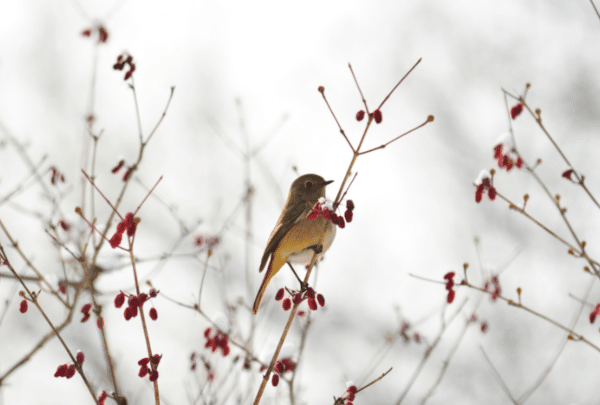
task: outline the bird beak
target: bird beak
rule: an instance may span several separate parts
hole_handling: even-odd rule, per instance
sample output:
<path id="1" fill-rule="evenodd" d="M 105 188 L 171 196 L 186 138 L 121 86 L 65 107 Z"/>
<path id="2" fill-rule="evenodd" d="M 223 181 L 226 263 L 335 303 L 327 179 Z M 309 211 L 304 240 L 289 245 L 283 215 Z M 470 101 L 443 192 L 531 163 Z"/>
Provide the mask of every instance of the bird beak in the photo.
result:
<path id="1" fill-rule="evenodd" d="M 334 182 L 334 180 L 328 180 L 330 181 L 326 181 L 322 184 L 325 186 L 330 184 Z"/>

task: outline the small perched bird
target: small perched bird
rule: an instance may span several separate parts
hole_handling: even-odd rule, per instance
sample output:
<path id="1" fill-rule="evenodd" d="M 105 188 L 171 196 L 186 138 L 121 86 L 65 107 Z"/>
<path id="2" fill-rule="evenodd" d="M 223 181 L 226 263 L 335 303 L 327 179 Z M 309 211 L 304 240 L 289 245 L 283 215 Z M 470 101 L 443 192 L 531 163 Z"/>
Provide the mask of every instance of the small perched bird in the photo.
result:
<path id="1" fill-rule="evenodd" d="M 271 258 L 265 275 L 256 297 L 253 307 L 253 313 L 256 314 L 269 282 L 276 273 L 288 262 L 294 263 L 309 264 L 314 254 L 318 254 L 318 260 L 328 250 L 332 243 L 336 232 L 336 225 L 320 216 L 313 220 L 308 220 L 307 216 L 321 197 L 325 197 L 325 187 L 334 181 L 325 181 L 322 177 L 315 174 L 307 174 L 297 178 L 292 184 L 284 207 L 278 220 L 270 236 L 260 264 L 259 273 L 263 270 L 270 256 Z"/>

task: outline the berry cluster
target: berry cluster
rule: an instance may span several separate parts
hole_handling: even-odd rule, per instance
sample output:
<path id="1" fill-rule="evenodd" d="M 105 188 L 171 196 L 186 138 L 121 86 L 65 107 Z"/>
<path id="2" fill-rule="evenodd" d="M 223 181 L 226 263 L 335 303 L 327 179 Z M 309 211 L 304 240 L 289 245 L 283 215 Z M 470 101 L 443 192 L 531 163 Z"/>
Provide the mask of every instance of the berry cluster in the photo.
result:
<path id="1" fill-rule="evenodd" d="M 127 306 L 124 311 L 124 316 L 127 321 L 134 317 L 138 316 L 138 309 L 141 310 L 143 306 L 146 301 L 157 296 L 158 292 L 155 288 L 151 288 L 148 294 L 141 292 L 139 295 L 129 294 L 127 298 Z M 122 292 L 116 296 L 114 300 L 114 304 L 116 308 L 121 308 L 125 302 L 126 294 Z M 154 307 L 149 310 L 149 315 L 152 320 L 156 320 L 158 316 L 157 311 Z"/>
<path id="2" fill-rule="evenodd" d="M 148 376 L 150 381 L 156 381 L 159 375 L 158 374 L 157 368 L 161 360 L 162 355 L 154 354 L 151 358 L 145 357 L 138 361 L 140 368 L 138 375 L 141 378 Z"/>
<path id="3" fill-rule="evenodd" d="M 220 244 L 220 240 L 219 236 L 215 235 L 196 235 L 194 238 L 194 245 L 199 248 L 201 248 L 205 247 L 209 250 L 211 250 L 218 246 Z"/>
<path id="4" fill-rule="evenodd" d="M 482 170 L 479 175 L 475 182 L 476 188 L 475 199 L 477 203 L 481 202 L 484 193 L 487 189 L 487 193 L 490 200 L 495 200 L 497 193 L 496 189 L 493 185 L 493 177 L 494 171 L 492 168 L 492 171 Z"/>
<path id="5" fill-rule="evenodd" d="M 376 124 L 380 124 L 382 121 L 382 114 L 380 109 L 377 109 L 371 113 L 372 116 Z M 360 122 L 364 119 L 365 115 L 365 110 L 361 110 L 357 112 L 356 116 L 356 120 Z"/>
<path id="6" fill-rule="evenodd" d="M 76 371 L 76 366 L 73 364 L 63 364 L 58 367 L 54 375 L 54 377 L 58 378 L 59 377 L 65 377 L 68 379 L 72 378 L 75 375 Z"/>
<path id="7" fill-rule="evenodd" d="M 353 405 L 353 401 L 355 400 L 355 396 L 357 392 L 357 387 L 352 384 L 348 386 L 344 395 L 346 396 L 344 404 L 347 405 Z"/>
<path id="8" fill-rule="evenodd" d="M 273 386 L 277 386 L 279 382 L 280 376 L 287 372 L 293 372 L 296 366 L 296 362 L 290 358 L 286 357 L 276 362 L 274 370 L 275 372 L 272 377 L 271 382 Z"/>
<path id="9" fill-rule="evenodd" d="M 208 327 L 205 331 L 204 334 L 206 341 L 205 347 L 210 349 L 214 352 L 221 348 L 222 355 L 225 356 L 229 355 L 230 349 L 228 342 L 228 335 L 217 329 L 213 335 L 212 332 L 212 328 Z"/>
<path id="10" fill-rule="evenodd" d="M 312 311 L 316 311 L 318 308 L 318 304 L 322 307 L 324 306 L 325 302 L 324 296 L 321 294 L 317 294 L 312 287 L 308 287 L 308 288 L 304 295 L 301 293 L 297 293 L 293 294 L 291 298 L 283 298 L 285 294 L 285 289 L 283 288 L 279 289 L 275 296 L 275 300 L 278 301 L 283 300 L 282 304 L 282 308 L 286 311 L 290 309 L 292 305 L 292 301 L 295 304 L 300 304 L 305 298 L 308 302 L 308 306 Z"/>
<path id="11" fill-rule="evenodd" d="M 455 272 L 449 272 L 444 275 L 444 279 L 446 280 L 446 290 L 448 291 L 447 300 L 448 304 L 452 303 L 455 297 L 455 291 L 453 288 L 455 284 L 454 281 Z"/>
<path id="12" fill-rule="evenodd" d="M 330 221 L 342 229 L 345 228 L 346 222 L 350 223 L 353 219 L 353 211 L 355 207 L 352 200 L 348 200 L 346 204 L 347 208 L 344 214 L 344 217 L 338 215 L 333 211 L 333 207 L 330 201 L 328 201 L 322 196 L 315 205 L 310 213 L 308 214 L 307 219 L 311 221 L 317 219 L 321 214 L 326 221 Z"/>
<path id="13" fill-rule="evenodd" d="M 123 167 L 126 167 L 126 162 L 124 158 L 120 158 L 119 162 L 118 163 L 111 171 L 113 174 L 117 174 Z M 122 181 L 127 181 L 129 178 L 132 172 L 132 167 L 127 167 L 127 169 L 124 174 L 122 179 L 124 180 Z"/>
<path id="14" fill-rule="evenodd" d="M 125 58 L 125 54 L 118 55 L 117 62 L 113 65 L 113 69 L 121 71 L 124 70 L 126 65 L 130 66 L 129 67 L 129 68 L 125 74 L 124 79 L 124 80 L 128 80 L 132 75 L 136 68 L 136 66 L 133 62 L 132 57 L 131 55 L 127 55 Z"/>
<path id="15" fill-rule="evenodd" d="M 59 181 L 63 183 L 65 183 L 65 179 L 64 174 L 59 171 L 55 166 L 51 166 L 49 170 L 50 170 L 52 174 L 51 177 L 51 183 L 52 185 L 56 185 Z"/>
<path id="16" fill-rule="evenodd" d="M 401 327 L 399 333 L 402 338 L 403 338 L 405 344 L 408 344 L 412 339 L 415 343 L 420 344 L 422 340 L 422 337 L 419 332 L 415 331 L 416 332 L 410 332 L 411 326 L 408 322 L 402 322 Z"/>
<path id="17" fill-rule="evenodd" d="M 498 139 L 494 148 L 494 157 L 497 161 L 498 167 L 505 168 L 507 172 L 511 170 L 515 166 L 520 169 L 523 166 L 524 162 L 518 154 L 515 148 L 513 137 L 509 132 L 504 132 Z"/>
<path id="18" fill-rule="evenodd" d="M 594 323 L 597 316 L 600 315 L 600 303 L 597 303 L 592 311 L 589 316 L 590 322 L 591 323 L 593 324 Z"/>
<path id="19" fill-rule="evenodd" d="M 137 227 L 137 223 L 139 222 L 139 218 L 134 218 L 134 213 L 128 212 L 125 217 L 118 225 L 115 233 L 110 240 L 110 244 L 113 249 L 119 246 L 122 240 L 124 232 L 127 231 L 127 236 L 132 236 L 135 234 Z"/>
<path id="20" fill-rule="evenodd" d="M 485 281 L 483 289 L 491 293 L 490 298 L 492 302 L 496 301 L 498 297 L 501 293 L 501 288 L 498 275 L 492 274 L 490 278 L 489 279 Z"/>
<path id="21" fill-rule="evenodd" d="M 100 43 L 106 43 L 108 39 L 109 34 L 105 27 L 102 25 L 97 25 L 99 26 L 84 29 L 81 33 L 82 36 L 87 37 L 91 37 L 91 36 L 93 32 L 97 32 L 98 34 L 98 38 L 97 42 Z"/>
<path id="22" fill-rule="evenodd" d="M 488 329 L 488 324 L 485 320 L 481 320 L 480 323 L 480 329 L 482 333 L 485 333 Z M 469 319 L 468 322 L 473 323 L 477 322 L 478 320 L 477 316 L 474 312 Z"/>

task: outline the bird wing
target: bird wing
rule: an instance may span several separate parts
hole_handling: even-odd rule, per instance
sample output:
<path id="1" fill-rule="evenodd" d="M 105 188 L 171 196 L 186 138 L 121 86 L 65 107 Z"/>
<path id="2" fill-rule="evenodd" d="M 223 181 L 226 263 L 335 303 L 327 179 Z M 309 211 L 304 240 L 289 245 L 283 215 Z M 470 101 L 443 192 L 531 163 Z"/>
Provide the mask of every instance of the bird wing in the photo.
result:
<path id="1" fill-rule="evenodd" d="M 289 209 L 283 211 L 276 225 L 271 234 L 262 258 L 259 272 L 262 272 L 268 260 L 269 255 L 273 253 L 282 239 L 298 220 L 300 220 L 308 209 L 312 208 L 308 201 L 302 200 L 292 207 L 288 207 Z M 286 201 L 286 207 L 288 205 Z"/>

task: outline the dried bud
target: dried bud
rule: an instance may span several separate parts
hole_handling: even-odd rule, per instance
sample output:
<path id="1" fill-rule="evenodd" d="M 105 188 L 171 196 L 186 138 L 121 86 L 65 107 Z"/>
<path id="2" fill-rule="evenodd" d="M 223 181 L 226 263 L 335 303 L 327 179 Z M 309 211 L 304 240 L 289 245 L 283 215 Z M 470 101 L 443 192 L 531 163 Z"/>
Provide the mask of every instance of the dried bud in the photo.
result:
<path id="1" fill-rule="evenodd" d="M 319 92 L 323 94 L 324 94 L 325 88 L 323 86 L 319 86 L 318 89 Z"/>

